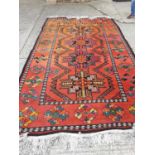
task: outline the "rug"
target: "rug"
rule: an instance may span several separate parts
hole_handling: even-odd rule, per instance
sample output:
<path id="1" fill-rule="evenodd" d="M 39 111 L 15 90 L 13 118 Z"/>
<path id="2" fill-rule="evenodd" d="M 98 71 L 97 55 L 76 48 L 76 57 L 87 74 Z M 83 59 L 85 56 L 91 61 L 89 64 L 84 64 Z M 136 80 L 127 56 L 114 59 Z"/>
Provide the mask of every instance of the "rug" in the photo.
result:
<path id="1" fill-rule="evenodd" d="M 134 55 L 132 51 L 117 25 L 112 19 L 104 18 L 87 19 L 89 18 L 77 19 L 74 18 L 70 19 L 62 17 L 63 18 L 48 18 L 45 23 L 24 67 L 23 71 L 20 78 L 20 93 L 19 97 L 20 105 L 19 121 L 20 129 L 20 133 L 29 133 L 29 135 L 39 135 L 58 132 L 91 132 L 112 129 L 125 129 L 132 128 L 134 121 L 134 90 L 135 86 L 134 65 Z"/>

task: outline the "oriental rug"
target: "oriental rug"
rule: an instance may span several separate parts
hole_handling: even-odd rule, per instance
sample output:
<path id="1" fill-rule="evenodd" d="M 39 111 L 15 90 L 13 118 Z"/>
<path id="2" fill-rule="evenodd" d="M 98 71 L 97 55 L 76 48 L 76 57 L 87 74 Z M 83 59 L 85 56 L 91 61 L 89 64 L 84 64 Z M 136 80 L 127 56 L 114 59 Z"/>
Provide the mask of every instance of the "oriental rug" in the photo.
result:
<path id="1" fill-rule="evenodd" d="M 117 25 L 112 19 L 104 18 L 99 18 L 91 19 L 85 18 L 79 19 L 60 17 L 62 18 L 48 18 L 45 23 L 25 65 L 20 78 L 20 110 L 19 117 L 20 133 L 28 132 L 31 135 L 38 135 L 59 132 L 86 132 L 99 131 L 109 129 L 123 129 L 132 128 L 134 121 L 134 88 L 135 83 L 134 68 L 134 55 L 132 51 Z"/>

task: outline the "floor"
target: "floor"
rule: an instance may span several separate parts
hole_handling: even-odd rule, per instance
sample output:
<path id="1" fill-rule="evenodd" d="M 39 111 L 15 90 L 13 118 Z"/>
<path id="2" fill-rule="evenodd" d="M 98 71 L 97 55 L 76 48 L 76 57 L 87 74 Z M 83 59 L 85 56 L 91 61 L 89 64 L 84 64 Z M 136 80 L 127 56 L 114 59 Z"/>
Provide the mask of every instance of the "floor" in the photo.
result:
<path id="1" fill-rule="evenodd" d="M 134 20 L 128 20 L 125 18 L 129 15 L 130 11 L 130 2 L 114 2 L 111 0 L 92 0 L 92 2 L 86 3 L 65 3 L 53 4 L 49 2 L 46 2 L 46 0 L 20 0 L 20 13 L 19 11 L 20 25 L 20 44 L 19 42 L 20 56 L 20 63 L 19 74 L 20 74 L 25 63 L 28 57 L 30 52 L 33 47 L 36 40 L 38 36 L 42 26 L 45 21 L 46 18 L 50 16 L 75 16 L 79 17 L 82 16 L 93 17 L 107 15 L 114 18 L 121 29 L 133 50 L 134 52 L 135 46 L 134 44 L 135 40 L 135 27 Z"/>

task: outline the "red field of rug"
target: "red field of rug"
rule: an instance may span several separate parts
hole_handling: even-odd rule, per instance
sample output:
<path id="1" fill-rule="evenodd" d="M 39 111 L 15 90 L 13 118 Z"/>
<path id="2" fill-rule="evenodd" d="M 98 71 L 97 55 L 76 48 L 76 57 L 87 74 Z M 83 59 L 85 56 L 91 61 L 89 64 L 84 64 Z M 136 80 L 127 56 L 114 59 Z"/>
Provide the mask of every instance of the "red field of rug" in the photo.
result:
<path id="1" fill-rule="evenodd" d="M 42 134 L 60 132 L 86 132 L 99 131 L 107 129 L 121 129 L 132 128 L 134 121 L 134 88 L 135 84 L 134 67 L 134 55 L 119 29 L 113 20 L 105 18 L 88 19 L 86 18 L 80 19 L 54 18 L 45 20 L 46 21 L 31 53 L 20 77 L 20 113 L 19 115 L 20 133 L 28 132 L 30 134 Z"/>

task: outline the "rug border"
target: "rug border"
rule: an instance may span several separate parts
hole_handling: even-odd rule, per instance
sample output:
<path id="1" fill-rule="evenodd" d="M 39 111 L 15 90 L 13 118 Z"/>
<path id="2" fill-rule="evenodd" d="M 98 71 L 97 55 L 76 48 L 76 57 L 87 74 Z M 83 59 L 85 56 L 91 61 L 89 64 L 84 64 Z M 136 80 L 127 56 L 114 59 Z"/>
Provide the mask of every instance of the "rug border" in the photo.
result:
<path id="1" fill-rule="evenodd" d="M 131 47 L 129 43 L 125 37 L 121 29 L 114 19 L 111 19 L 117 28 L 121 35 L 123 39 L 127 45 L 132 54 L 135 60 L 135 53 L 134 53 L 132 48 Z"/>
<path id="2" fill-rule="evenodd" d="M 128 130 L 132 130 L 134 126 L 134 125 L 135 124 L 130 122 L 131 126 L 122 127 L 121 125 L 121 128 L 117 127 L 113 128 L 115 127 L 100 129 L 93 129 L 88 131 L 88 130 L 79 131 L 75 130 L 71 131 L 73 130 L 61 130 L 51 131 L 47 132 L 49 131 L 44 131 L 42 132 L 43 131 L 37 132 L 21 132 L 20 135 L 25 134 L 27 134 L 29 136 L 41 136 L 53 134 L 63 133 L 80 134 L 80 133 L 84 134 L 91 133 L 95 133 L 104 131 L 119 130 L 123 131 Z"/>
<path id="3" fill-rule="evenodd" d="M 88 130 L 80 131 L 75 131 L 77 130 L 71 131 L 72 130 L 66 131 L 62 130 L 58 131 L 59 130 L 52 132 L 54 131 L 50 132 L 46 132 L 46 131 L 40 133 L 28 132 L 28 136 L 41 136 L 50 134 L 54 134 L 62 132 L 69 133 L 90 133 L 103 131 L 112 130 L 123 130 L 132 129 L 135 123 L 133 122 L 134 123 L 130 122 L 127 122 L 132 124 L 132 126 L 127 126 L 123 128 L 124 127 L 120 128 L 118 127 L 112 128 L 114 127 L 110 128 L 102 129 L 97 129 L 86 131 Z M 89 19 L 91 20 L 101 18 L 110 19 L 106 17 L 96 17 L 92 19 L 88 17 L 76 18 L 77 17 L 73 18 L 61 17 L 56 17 L 50 18 L 52 17 L 47 17 L 44 22 L 44 23 L 41 28 L 38 35 L 37 39 L 36 39 L 32 49 L 31 50 L 22 70 L 20 74 L 19 80 L 19 84 L 20 82 L 22 77 L 24 72 L 25 72 L 25 70 L 27 66 L 27 64 L 31 57 L 34 50 L 39 39 L 40 35 L 42 32 L 44 27 L 49 19 L 58 19 L 62 18 L 71 19 L 78 19 L 76 20 L 83 19 Z M 113 18 L 110 18 L 120 33 L 121 36 L 127 46 L 131 52 L 132 55 L 135 60 L 135 54 L 132 49 L 130 45 L 126 39 L 122 31 L 118 25 Z M 26 134 L 24 132 L 20 132 L 20 136 L 22 134 Z M 20 104 L 19 105 L 20 107 Z"/>

